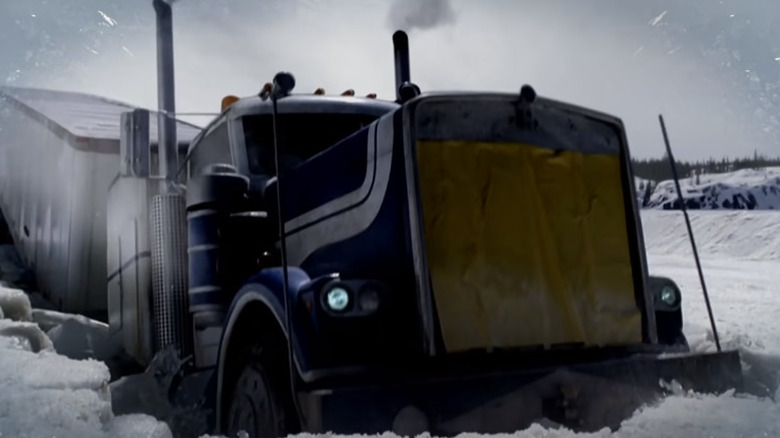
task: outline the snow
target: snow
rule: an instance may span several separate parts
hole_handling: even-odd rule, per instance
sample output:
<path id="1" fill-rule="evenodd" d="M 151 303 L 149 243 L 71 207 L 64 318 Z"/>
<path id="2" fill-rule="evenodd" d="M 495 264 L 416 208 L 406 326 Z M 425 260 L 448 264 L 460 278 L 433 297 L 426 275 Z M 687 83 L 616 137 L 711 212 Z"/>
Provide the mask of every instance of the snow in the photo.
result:
<path id="1" fill-rule="evenodd" d="M 5 100 L 28 108 L 34 112 L 42 115 L 55 123 L 50 128 L 56 130 L 60 128 L 77 137 L 88 139 L 105 139 L 118 141 L 121 133 L 120 120 L 121 113 L 134 110 L 134 106 L 121 102 L 82 93 L 41 89 L 0 86 L 0 101 Z M 194 125 L 178 120 L 177 125 L 177 137 L 181 143 L 188 143 L 199 133 L 199 129 Z M 155 145 L 157 137 L 157 119 L 155 111 L 150 111 L 149 132 L 151 142 Z"/>
<path id="2" fill-rule="evenodd" d="M 30 300 L 24 292 L 23 290 L 4 287 L 0 286 L 0 305 L 6 318 L 15 320 L 16 321 L 32 321 L 32 307 L 30 304 Z"/>
<path id="3" fill-rule="evenodd" d="M 780 209 L 780 167 L 769 167 L 758 169 L 745 169 L 737 171 L 719 174 L 707 174 L 681 179 L 680 183 L 687 206 L 692 209 L 737 209 L 760 210 L 775 210 Z M 645 208 L 666 209 L 678 209 L 678 196 L 673 180 L 665 180 L 656 186 Z M 643 195 L 637 183 L 637 195 L 641 200 Z"/>
<path id="4" fill-rule="evenodd" d="M 0 306 L 6 318 L 18 321 L 32 321 L 32 311 L 30 301 L 26 293 L 22 290 L 4 287 L 0 286 Z"/>
<path id="5" fill-rule="evenodd" d="M 711 260 L 720 258 L 727 260 L 726 264 L 735 261 L 776 262 L 780 260 L 780 213 L 769 211 L 760 211 L 732 210 L 728 211 L 692 210 L 688 212 L 699 252 L 702 257 Z M 682 211 L 666 211 L 646 210 L 642 212 L 643 226 L 648 253 L 681 257 L 689 259 L 692 264 L 692 252 Z M 767 266 L 759 264 L 749 265 L 759 269 Z"/>
<path id="6" fill-rule="evenodd" d="M 45 351 L 54 351 L 54 347 L 50 338 L 35 324 L 31 323 L 16 322 L 5 319 L 0 320 L 0 337 L 14 338 L 18 345 L 22 346 L 27 350 L 34 352 Z"/>
<path id="7" fill-rule="evenodd" d="M 63 318 L 64 323 L 52 329 L 54 341 L 34 321 L 30 302 L 22 291 L 0 286 L 0 312 L 10 319 L 0 319 L 0 419 L 0 437 L 76 437 L 164 438 L 173 437 L 166 424 L 146 415 L 115 416 L 112 411 L 112 402 L 109 387 L 110 373 L 105 363 L 92 359 L 74 360 L 60 353 L 59 348 L 71 349 L 80 345 L 74 335 L 67 339 L 65 334 L 72 331 L 73 323 L 93 328 L 97 325 L 75 318 Z M 47 316 L 52 320 L 57 313 L 36 313 Z"/>
<path id="8" fill-rule="evenodd" d="M 38 324 L 44 331 L 48 331 L 56 327 L 69 321 L 75 321 L 99 331 L 103 332 L 108 330 L 108 325 L 104 323 L 87 318 L 81 315 L 69 314 L 47 309 L 33 308 L 32 311 L 32 320 Z"/>
<path id="9" fill-rule="evenodd" d="M 111 410 L 111 400 L 107 384 L 109 370 L 101 363 L 93 360 L 75 361 L 50 351 L 32 352 L 23 347 L 15 339 L 0 337 L 0 362 L 3 372 L 0 381 L 3 396 L 0 400 L 0 432 L 3 436 L 24 437 L 157 437 L 162 438 L 171 436 L 167 426 L 145 416 L 135 416 L 131 418 L 114 417 Z"/>

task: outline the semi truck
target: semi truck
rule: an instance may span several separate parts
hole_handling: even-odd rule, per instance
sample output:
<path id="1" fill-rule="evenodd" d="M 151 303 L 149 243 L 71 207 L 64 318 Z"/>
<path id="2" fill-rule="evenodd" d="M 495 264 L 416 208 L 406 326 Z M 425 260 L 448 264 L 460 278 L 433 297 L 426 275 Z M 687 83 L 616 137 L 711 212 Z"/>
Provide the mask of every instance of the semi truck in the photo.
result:
<path id="1" fill-rule="evenodd" d="M 185 392 L 201 400 L 210 433 L 282 436 L 297 432 L 436 434 L 513 432 L 545 418 L 578 431 L 615 427 L 638 408 L 666 394 L 669 381 L 702 393 L 739 389 L 742 381 L 739 352 L 691 353 L 684 336 L 680 289 L 673 279 L 649 275 L 625 127 L 618 117 L 538 95 L 528 84 L 513 92 L 423 92 L 410 78 L 408 37 L 402 30 L 393 34 L 396 97 L 387 101 L 373 95 L 296 93 L 294 75 L 280 72 L 255 95 L 223 98 L 219 113 L 203 129 L 175 118 L 171 5 L 153 0 L 157 15 L 159 109 L 153 111 L 82 93 L 0 86 L 0 205 L 19 253 L 35 274 L 40 291 L 61 309 L 108 321 L 111 339 L 144 367 L 171 350 L 181 361 L 169 398 Z"/>

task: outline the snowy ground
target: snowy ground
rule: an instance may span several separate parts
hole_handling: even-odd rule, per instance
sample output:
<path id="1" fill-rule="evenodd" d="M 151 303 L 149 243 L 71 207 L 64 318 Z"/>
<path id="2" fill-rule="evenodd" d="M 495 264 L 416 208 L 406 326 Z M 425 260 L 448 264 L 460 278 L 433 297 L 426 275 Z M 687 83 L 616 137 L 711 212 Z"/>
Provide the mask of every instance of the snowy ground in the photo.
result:
<path id="1" fill-rule="evenodd" d="M 25 298 L 0 288 L 0 307 L 7 318 L 0 321 L 0 437 L 168 437 L 172 434 L 165 424 L 143 415 L 116 416 L 112 413 L 108 368 L 99 361 L 70 359 L 54 352 L 58 334 L 66 327 L 55 313 L 29 312 Z M 780 313 L 780 212 L 742 211 L 697 211 L 691 213 L 722 344 L 726 348 L 740 348 L 748 369 L 761 367 L 770 373 L 780 372 L 780 333 L 775 322 Z M 771 399 L 727 393 L 717 396 L 679 394 L 638 412 L 616 432 L 603 431 L 592 434 L 575 434 L 566 430 L 546 429 L 537 425 L 511 436 L 518 437 L 628 437 L 755 437 L 780 436 L 780 404 Z M 651 273 L 672 276 L 685 292 L 683 305 L 687 334 L 694 350 L 714 350 L 698 278 L 687 241 L 681 213 L 648 209 L 643 215 Z M 42 331 L 29 319 L 35 319 L 49 334 Z"/>

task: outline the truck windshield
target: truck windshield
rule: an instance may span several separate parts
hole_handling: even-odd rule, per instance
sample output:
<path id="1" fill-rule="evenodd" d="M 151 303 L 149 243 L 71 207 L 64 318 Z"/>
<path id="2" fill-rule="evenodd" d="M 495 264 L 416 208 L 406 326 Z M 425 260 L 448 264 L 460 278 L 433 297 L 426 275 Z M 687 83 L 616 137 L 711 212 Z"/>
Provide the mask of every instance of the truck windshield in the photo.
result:
<path id="1" fill-rule="evenodd" d="M 349 114 L 298 113 L 294 114 L 279 114 L 279 131 L 280 164 L 282 172 L 291 169 L 373 122 L 377 116 L 362 114 Z M 244 116 L 243 125 L 246 142 L 249 172 L 255 175 L 275 175 L 272 116 L 269 114 Z"/>

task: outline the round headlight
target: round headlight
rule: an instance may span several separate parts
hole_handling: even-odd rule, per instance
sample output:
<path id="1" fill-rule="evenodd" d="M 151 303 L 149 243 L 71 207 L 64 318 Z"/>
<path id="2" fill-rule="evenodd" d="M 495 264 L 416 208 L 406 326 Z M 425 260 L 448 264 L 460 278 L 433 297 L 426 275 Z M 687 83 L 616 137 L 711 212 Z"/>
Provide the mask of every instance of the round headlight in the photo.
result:
<path id="1" fill-rule="evenodd" d="M 335 287 L 327 292 L 326 298 L 326 302 L 328 306 L 331 310 L 339 312 L 345 310 L 349 304 L 350 301 L 349 294 L 344 288 L 339 287 Z"/>
<path id="2" fill-rule="evenodd" d="M 678 294 L 675 288 L 671 286 L 667 285 L 662 288 L 660 293 L 660 297 L 661 301 L 670 306 L 672 306 L 676 304 L 678 300 Z"/>
<path id="3" fill-rule="evenodd" d="M 358 302 L 360 309 L 366 312 L 373 312 L 377 310 L 380 304 L 379 293 L 374 289 L 369 287 L 361 291 Z"/>

